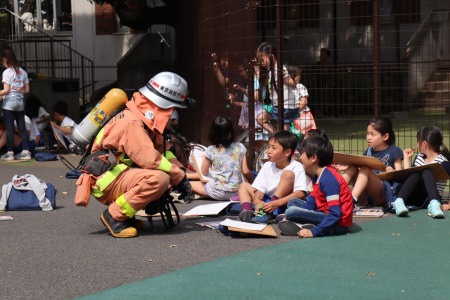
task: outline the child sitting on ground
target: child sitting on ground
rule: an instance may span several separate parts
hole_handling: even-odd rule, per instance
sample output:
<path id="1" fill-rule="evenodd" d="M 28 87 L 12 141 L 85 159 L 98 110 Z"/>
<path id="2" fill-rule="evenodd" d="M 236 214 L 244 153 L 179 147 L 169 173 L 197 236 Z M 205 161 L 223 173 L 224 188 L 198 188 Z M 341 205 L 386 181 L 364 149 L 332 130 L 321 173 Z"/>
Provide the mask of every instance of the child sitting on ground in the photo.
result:
<path id="1" fill-rule="evenodd" d="M 217 200 L 229 200 L 236 192 L 240 184 L 243 180 L 243 175 L 250 183 L 253 180 L 252 175 L 247 165 L 246 153 L 246 149 L 244 145 L 240 143 L 234 142 L 235 136 L 233 123 L 228 117 L 222 116 L 218 116 L 212 123 L 209 133 L 209 140 L 213 144 L 206 149 L 201 166 L 201 173 L 206 176 L 209 172 L 211 176 L 206 185 L 200 181 L 191 181 L 192 191 L 201 196 L 207 196 Z"/>
<path id="2" fill-rule="evenodd" d="M 441 208 L 440 200 L 447 182 L 447 180 L 436 181 L 432 171 L 429 168 L 413 173 L 405 180 L 398 194 L 397 198 L 393 203 L 395 211 L 398 216 L 406 216 L 409 211 L 406 205 L 410 205 L 421 208 L 427 207 L 428 211 L 428 215 L 434 218 L 444 218 L 444 214 Z M 418 153 L 413 163 L 412 167 L 420 166 L 432 163 L 440 163 L 450 175 L 450 154 L 447 148 L 443 143 L 443 136 L 441 130 L 435 126 L 428 126 L 420 129 L 417 134 L 417 141 Z M 410 168 L 410 158 L 413 156 L 415 149 L 404 149 L 404 169 Z"/>
<path id="3" fill-rule="evenodd" d="M 372 119 L 367 126 L 367 137 L 368 149 L 364 152 L 363 156 L 371 156 L 379 159 L 386 167 L 386 172 L 402 169 L 403 151 L 395 145 L 395 135 L 391 120 L 384 116 L 379 116 Z M 339 171 L 345 171 L 342 175 L 348 184 L 353 183 L 353 188 L 352 192 L 355 202 L 363 205 L 367 204 L 371 205 L 380 206 L 386 204 L 386 199 L 385 184 L 377 175 L 380 171 L 373 170 L 367 166 L 362 166 L 358 167 L 354 165 L 349 166 L 339 165 L 335 165 Z M 360 198 L 366 198 L 365 201 Z"/>
<path id="4" fill-rule="evenodd" d="M 71 118 L 67 116 L 68 114 L 68 108 L 66 103 L 62 101 L 59 101 L 54 104 L 53 109 L 53 117 L 56 121 L 51 121 L 52 126 L 61 132 L 63 136 L 67 139 L 70 144 L 74 143 L 72 135 L 73 133 L 73 128 L 77 125 Z M 63 147 L 62 143 L 58 140 L 57 146 L 55 150 L 56 152 L 60 151 Z"/>
<path id="5" fill-rule="evenodd" d="M 353 204 L 353 198 L 349 187 L 344 179 L 336 169 L 330 166 L 333 158 L 333 148 L 330 142 L 326 138 L 319 136 L 315 136 L 304 140 L 302 146 L 301 162 L 303 165 L 306 173 L 313 178 L 313 191 L 308 197 L 306 201 L 299 199 L 293 199 L 288 203 L 288 207 L 285 213 L 285 219 L 277 224 L 282 234 L 293 236 L 297 235 L 302 238 L 317 237 L 328 235 L 334 235 L 347 233 L 349 228 L 352 224 Z"/>
<path id="6" fill-rule="evenodd" d="M 289 200 L 293 198 L 305 198 L 307 189 L 305 172 L 303 166 L 298 162 L 291 159 L 296 148 L 297 143 L 297 139 L 295 135 L 288 131 L 283 130 L 276 133 L 269 139 L 269 147 L 267 153 L 269 161 L 265 163 L 252 184 L 245 182 L 240 185 L 238 191 L 240 202 L 242 206 L 242 211 L 239 215 L 242 222 L 267 223 L 277 215 L 283 213 Z M 256 210 L 252 211 L 252 203 L 254 204 Z"/>

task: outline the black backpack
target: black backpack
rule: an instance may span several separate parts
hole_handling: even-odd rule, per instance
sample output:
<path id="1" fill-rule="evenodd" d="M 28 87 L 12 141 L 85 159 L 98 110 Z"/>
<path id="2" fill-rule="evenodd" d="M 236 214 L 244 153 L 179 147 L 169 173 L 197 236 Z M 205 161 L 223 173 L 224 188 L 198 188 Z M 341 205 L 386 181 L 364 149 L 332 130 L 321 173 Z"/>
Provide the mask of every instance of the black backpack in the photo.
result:
<path id="1" fill-rule="evenodd" d="M 180 217 L 177 209 L 173 201 L 173 198 L 167 190 L 158 200 L 149 203 L 145 208 L 145 212 L 154 232 L 155 230 L 153 221 L 153 217 L 160 215 L 166 230 L 168 230 L 173 227 L 180 223 Z M 176 224 L 175 222 L 173 216 L 175 215 L 176 219 Z M 172 208 L 174 213 L 174 215 L 172 214 Z"/>

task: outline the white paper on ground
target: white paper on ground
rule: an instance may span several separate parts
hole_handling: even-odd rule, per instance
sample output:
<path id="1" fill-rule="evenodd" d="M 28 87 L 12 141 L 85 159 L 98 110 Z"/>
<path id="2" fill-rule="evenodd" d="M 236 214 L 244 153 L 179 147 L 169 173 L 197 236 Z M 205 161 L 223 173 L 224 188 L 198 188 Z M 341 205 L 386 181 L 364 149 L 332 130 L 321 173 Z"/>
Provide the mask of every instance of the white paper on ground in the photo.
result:
<path id="1" fill-rule="evenodd" d="M 224 221 L 219 224 L 222 225 L 227 226 L 250 230 L 261 231 L 268 225 L 266 224 L 260 224 L 252 223 L 237 221 L 229 219 L 225 219 Z"/>
<path id="2" fill-rule="evenodd" d="M 199 215 L 197 216 L 204 215 L 217 215 L 228 206 L 233 202 L 229 201 L 227 202 L 223 202 L 211 204 L 200 205 L 194 208 L 183 214 L 184 216 L 195 215 Z"/>

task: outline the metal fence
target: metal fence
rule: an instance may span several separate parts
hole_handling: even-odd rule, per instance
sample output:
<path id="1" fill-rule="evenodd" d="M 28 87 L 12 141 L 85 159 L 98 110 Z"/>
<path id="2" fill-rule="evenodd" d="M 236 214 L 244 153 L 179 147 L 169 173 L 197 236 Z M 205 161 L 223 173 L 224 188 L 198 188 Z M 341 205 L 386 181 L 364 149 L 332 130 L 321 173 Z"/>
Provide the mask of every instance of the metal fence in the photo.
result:
<path id="1" fill-rule="evenodd" d="M 336 150 L 361 155 L 366 147 L 366 124 L 373 116 L 381 114 L 391 118 L 397 137 L 397 145 L 402 148 L 416 145 L 416 132 L 420 127 L 431 124 L 439 126 L 445 134 L 445 143 L 449 145 L 450 81 L 450 26 L 449 22 L 450 2 L 445 0 L 374 0 L 370 1 L 342 0 L 322 0 L 204 1 L 192 4 L 189 40 L 193 51 L 191 61 L 182 61 L 187 65 L 184 70 L 197 100 L 196 111 L 182 116 L 187 124 L 195 124 L 195 132 L 184 132 L 192 139 L 200 133 L 201 141 L 207 143 L 207 132 L 214 117 L 218 115 L 229 115 L 238 124 L 241 107 L 228 102 L 229 93 L 236 93 L 233 84 L 253 88 L 253 83 L 242 77 L 242 63 L 255 58 L 257 46 L 264 42 L 270 42 L 278 50 L 274 54 L 278 62 L 278 74 L 282 74 L 282 65 L 298 65 L 301 69 L 301 81 L 309 92 L 308 104 L 315 119 L 317 126 L 326 130 Z M 255 133 L 250 119 L 250 137 Z M 220 84 L 221 76 L 228 80 L 226 84 Z M 251 120 L 253 108 L 249 105 Z M 214 62 L 212 53 L 218 54 Z M 251 137 L 249 147 L 253 147 L 253 141 Z M 249 67 L 250 74 L 255 69 Z M 218 68 L 222 75 L 217 75 Z"/>

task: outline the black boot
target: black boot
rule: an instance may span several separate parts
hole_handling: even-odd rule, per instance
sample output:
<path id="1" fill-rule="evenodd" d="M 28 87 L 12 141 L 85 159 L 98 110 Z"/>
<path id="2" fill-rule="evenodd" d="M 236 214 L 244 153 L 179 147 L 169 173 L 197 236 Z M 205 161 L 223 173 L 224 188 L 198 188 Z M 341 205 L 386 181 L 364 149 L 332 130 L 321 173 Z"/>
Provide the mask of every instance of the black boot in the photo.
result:
<path id="1" fill-rule="evenodd" d="M 109 212 L 107 208 L 102 214 L 100 217 L 104 225 L 108 228 L 110 232 L 114 237 L 121 238 L 126 238 L 135 237 L 137 236 L 137 232 L 136 228 L 132 227 L 130 223 L 131 222 L 123 221 L 118 221 L 113 218 Z"/>

